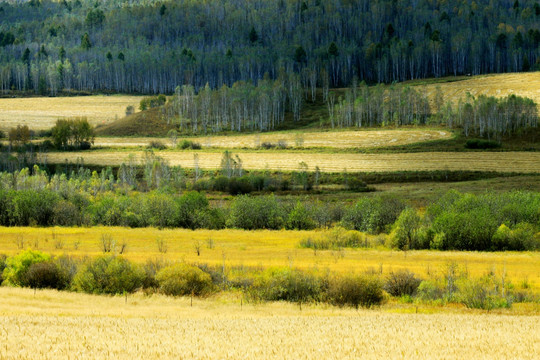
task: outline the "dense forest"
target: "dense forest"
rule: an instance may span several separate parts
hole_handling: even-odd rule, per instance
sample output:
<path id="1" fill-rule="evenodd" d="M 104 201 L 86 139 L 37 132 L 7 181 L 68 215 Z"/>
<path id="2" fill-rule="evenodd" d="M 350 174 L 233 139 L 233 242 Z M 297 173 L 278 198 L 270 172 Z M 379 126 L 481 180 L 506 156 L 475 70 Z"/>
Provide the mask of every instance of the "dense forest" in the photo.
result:
<path id="1" fill-rule="evenodd" d="M 150 0 L 113 1 L 77 0 L 73 1 L 32 0 L 28 1 L 4 1 L 0 3 L 0 88 L 5 94 L 11 90 L 24 90 L 53 96 L 60 91 L 110 91 L 172 94 L 177 86 L 190 85 L 197 91 L 207 84 L 214 89 L 240 81 L 256 83 L 266 75 L 276 80 L 280 73 L 296 74 L 302 83 L 334 87 L 349 86 L 354 78 L 370 83 L 398 81 L 435 76 L 521 71 L 538 68 L 540 37 L 540 6 L 536 0 L 462 0 L 458 1 L 434 0 L 304 0 L 207 0 L 154 1 Z M 279 110 L 271 116 L 281 116 Z"/>

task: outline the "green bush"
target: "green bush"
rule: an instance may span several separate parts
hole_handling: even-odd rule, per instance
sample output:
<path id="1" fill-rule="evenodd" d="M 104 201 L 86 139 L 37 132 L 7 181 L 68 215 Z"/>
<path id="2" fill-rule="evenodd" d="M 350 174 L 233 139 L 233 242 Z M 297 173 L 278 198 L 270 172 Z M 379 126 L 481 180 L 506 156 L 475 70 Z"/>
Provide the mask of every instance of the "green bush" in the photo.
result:
<path id="1" fill-rule="evenodd" d="M 177 148 L 182 150 L 189 149 L 198 150 L 202 148 L 202 146 L 198 143 L 183 139 L 177 146 Z"/>
<path id="2" fill-rule="evenodd" d="M 403 210 L 396 221 L 391 236 L 392 242 L 391 246 L 402 250 L 413 249 L 417 249 L 421 248 L 421 243 L 418 235 L 421 223 L 421 219 L 414 208 L 407 207 L 407 208 Z"/>
<path id="3" fill-rule="evenodd" d="M 340 278 L 333 278 L 329 283 L 327 295 L 329 302 L 339 306 L 343 306 L 348 305 L 357 308 L 360 306 L 366 307 L 370 307 L 381 304 L 384 300 L 384 296 L 382 284 L 378 278 L 370 276 L 348 276 Z"/>
<path id="4" fill-rule="evenodd" d="M 3 272 L 6 266 L 6 264 L 7 256 L 4 254 L 0 254 L 0 285 L 1 285 L 4 279 L 3 276 Z"/>
<path id="5" fill-rule="evenodd" d="M 21 286 L 30 287 L 35 289 L 37 288 L 41 289 L 42 288 L 63 289 L 65 285 L 61 272 L 54 262 L 48 261 L 31 264 L 22 279 Z"/>
<path id="6" fill-rule="evenodd" d="M 161 292 L 167 295 L 179 296 L 192 294 L 198 296 L 202 296 L 207 295 L 212 292 L 213 288 L 212 280 L 210 275 L 204 272 L 197 267 L 188 265 L 184 263 L 180 263 L 163 268 L 159 271 L 155 277 Z"/>
<path id="7" fill-rule="evenodd" d="M 237 195 L 241 195 L 248 194 L 254 191 L 254 188 L 250 177 L 246 176 L 240 177 L 234 177 L 229 179 L 228 190 L 230 194 L 234 196 Z"/>
<path id="8" fill-rule="evenodd" d="M 130 293 L 141 287 L 144 277 L 144 273 L 139 267 L 120 257 L 112 256 L 100 257 L 82 266 L 73 279 L 74 290 L 88 293 L 101 294 L 119 294 L 127 292 Z"/>
<path id="9" fill-rule="evenodd" d="M 470 308 L 489 310 L 497 308 L 507 308 L 511 307 L 512 301 L 510 297 L 503 296 L 500 292 L 500 284 L 497 284 L 493 276 L 487 276 L 477 279 L 463 279 L 458 285 L 458 290 L 457 299 L 466 306 Z"/>
<path id="10" fill-rule="evenodd" d="M 351 248 L 368 247 L 370 246 L 365 235 L 354 230 L 348 231 L 341 227 L 338 226 L 322 232 L 316 237 L 310 237 L 300 240 L 300 247 L 311 248 L 317 250 L 337 249 L 347 247 Z"/>
<path id="11" fill-rule="evenodd" d="M 343 224 L 347 227 L 356 230 L 374 233 L 378 233 L 386 231 L 390 225 L 394 223 L 405 207 L 401 201 L 393 197 L 383 196 L 369 198 L 362 198 L 354 205 L 346 210 L 343 219 Z"/>
<path id="12" fill-rule="evenodd" d="M 279 268 L 275 269 L 269 269 L 265 271 L 256 278 L 250 289 L 250 295 L 255 298 L 270 301 L 288 301 L 301 302 L 320 301 L 325 287 L 325 283 L 323 279 L 313 274 L 285 268 Z"/>
<path id="13" fill-rule="evenodd" d="M 441 299 L 444 297 L 444 290 L 443 286 L 432 280 L 425 280 L 421 281 L 417 289 L 417 298 L 424 301 L 433 301 Z"/>
<path id="14" fill-rule="evenodd" d="M 286 224 L 286 229 L 309 230 L 315 228 L 316 225 L 312 218 L 311 212 L 306 205 L 298 201 L 289 214 Z"/>
<path id="15" fill-rule="evenodd" d="M 49 262 L 51 259 L 50 255 L 38 251 L 26 250 L 15 256 L 7 258 L 5 262 L 5 268 L 3 272 L 3 279 L 8 285 L 17 286 L 26 286 L 25 280 L 27 272 L 32 265 L 38 263 Z"/>
<path id="16" fill-rule="evenodd" d="M 283 210 L 277 199 L 274 195 L 255 197 L 251 197 L 247 195 L 243 195 L 235 198 L 232 202 L 229 217 L 226 224 L 231 227 L 250 230 L 257 229 L 280 229 L 284 224 L 284 219 L 286 215 Z"/>
<path id="17" fill-rule="evenodd" d="M 406 295 L 410 296 L 414 296 L 421 282 L 421 279 L 417 278 L 414 273 L 410 272 L 406 270 L 396 272 L 392 272 L 388 275 L 385 283 L 384 288 L 387 292 L 393 296 L 398 297 Z"/>
<path id="18" fill-rule="evenodd" d="M 465 144 L 465 148 L 470 149 L 494 149 L 499 148 L 502 146 L 499 142 L 491 140 L 479 139 L 468 139 Z"/>

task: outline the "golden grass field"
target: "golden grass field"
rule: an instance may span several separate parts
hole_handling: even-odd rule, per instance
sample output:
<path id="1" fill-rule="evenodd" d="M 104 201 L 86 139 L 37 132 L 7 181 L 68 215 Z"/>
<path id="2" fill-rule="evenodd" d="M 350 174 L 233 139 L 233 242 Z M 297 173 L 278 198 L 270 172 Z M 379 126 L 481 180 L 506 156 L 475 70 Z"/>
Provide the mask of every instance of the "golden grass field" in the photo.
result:
<path id="1" fill-rule="evenodd" d="M 534 100 L 540 107 L 540 72 L 529 72 L 527 73 L 497 74 L 476 76 L 462 80 L 453 82 L 437 83 L 421 86 L 431 99 L 433 100 L 437 87 L 440 87 L 444 97 L 444 101 L 451 101 L 455 103 L 460 99 L 466 97 L 467 92 L 474 96 L 483 95 L 499 97 L 504 97 L 513 94 L 530 98 Z"/>
<path id="2" fill-rule="evenodd" d="M 190 141 L 198 142 L 206 148 L 210 147 L 223 148 L 255 148 L 266 142 L 276 144 L 280 141 L 284 141 L 289 146 L 296 146 L 301 139 L 301 146 L 306 148 L 319 147 L 346 148 L 372 148 L 396 145 L 403 145 L 433 140 L 448 139 L 452 137 L 452 132 L 445 130 L 435 130 L 402 129 L 398 130 L 341 131 L 325 132 L 303 132 L 299 133 L 289 132 L 276 132 L 246 135 L 214 136 L 189 138 Z M 146 146 L 152 141 L 160 141 L 169 146 L 171 145 L 170 139 L 158 138 L 135 138 L 119 137 L 101 138 L 97 137 L 95 141 L 95 146 L 114 147 Z"/>
<path id="3" fill-rule="evenodd" d="M 531 173 L 540 173 L 540 153 L 536 152 L 431 152 L 387 154 L 360 154 L 343 153 L 336 154 L 324 153 L 280 152 L 242 152 L 238 154 L 242 160 L 244 169 L 298 170 L 300 162 L 305 162 L 312 172 L 317 165 L 324 172 L 341 172 L 345 170 L 357 172 L 419 171 L 447 170 L 451 171 L 462 170 Z M 47 162 L 52 163 L 76 162 L 77 158 L 83 158 L 85 164 L 115 166 L 127 161 L 129 153 L 124 151 L 105 151 L 75 152 L 63 153 L 53 152 L 45 154 Z M 181 152 L 165 151 L 156 153 L 173 165 L 179 165 L 186 168 L 194 168 L 194 152 L 185 151 Z M 222 154 L 218 152 L 211 152 L 197 151 L 199 168 L 206 169 L 220 169 Z M 131 152 L 141 159 L 142 151 Z"/>
<path id="4" fill-rule="evenodd" d="M 158 296 L 131 295 L 126 301 L 122 296 L 110 297 L 44 290 L 36 291 L 2 287 L 0 291 L 0 359 L 259 359 L 515 359 L 538 359 L 540 352 L 540 316 L 529 315 L 487 314 L 475 311 L 425 313 L 422 307 L 418 313 L 401 313 L 383 308 L 372 310 L 341 309 L 325 305 L 298 306 L 285 303 L 273 303 L 261 305 L 245 304 L 241 307 L 238 300 L 217 298 L 202 300 L 195 299 L 191 307 L 189 299 Z"/>
<path id="5" fill-rule="evenodd" d="M 31 130 L 40 130 L 52 128 L 58 118 L 71 117 L 87 117 L 90 123 L 94 125 L 105 124 L 114 120 L 125 116 L 125 111 L 127 106 L 132 105 L 137 110 L 142 97 L 138 96 L 115 95 L 109 96 L 98 95 L 98 96 L 54 97 L 14 98 L 4 98 L 0 99 L 0 130 L 8 130 L 19 125 L 28 125 Z"/>
<path id="6" fill-rule="evenodd" d="M 0 227 L 0 253 L 15 254 L 20 250 L 16 242 L 22 238 L 25 247 L 59 255 L 64 253 L 80 256 L 95 256 L 102 255 L 101 240 L 102 233 L 111 235 L 118 247 L 123 243 L 127 244 L 126 258 L 141 263 L 151 259 L 161 258 L 165 260 L 216 265 L 255 267 L 291 266 L 306 269 L 316 269 L 342 273 L 367 271 L 386 274 L 392 271 L 407 269 L 423 277 L 442 274 L 450 263 L 454 262 L 471 276 L 478 277 L 492 271 L 499 276 L 504 275 L 517 285 L 526 280 L 532 288 L 540 290 L 540 252 L 508 252 L 412 251 L 406 252 L 383 249 L 364 249 L 322 250 L 315 252 L 311 249 L 299 248 L 299 241 L 305 238 L 321 236 L 319 231 L 274 231 L 266 230 L 256 231 L 234 230 L 202 230 L 170 229 L 160 230 L 152 228 L 133 229 L 118 227 L 61 228 Z M 167 253 L 160 253 L 157 243 L 160 238 L 167 246 Z M 368 241 L 374 243 L 380 240 L 384 241 L 384 237 L 368 236 Z M 200 244 L 201 254 L 197 256 L 195 248 L 196 243 Z M 212 246 L 208 245 L 212 238 Z"/>

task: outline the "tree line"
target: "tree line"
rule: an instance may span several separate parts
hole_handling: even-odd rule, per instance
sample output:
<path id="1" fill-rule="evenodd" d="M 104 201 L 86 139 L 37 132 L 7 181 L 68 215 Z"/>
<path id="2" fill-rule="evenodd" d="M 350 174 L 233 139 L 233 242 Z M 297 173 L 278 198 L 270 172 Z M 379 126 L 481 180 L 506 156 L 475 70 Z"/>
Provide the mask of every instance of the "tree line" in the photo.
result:
<path id="1" fill-rule="evenodd" d="M 348 86 L 354 77 L 367 82 L 391 82 L 435 76 L 520 71 L 538 69 L 540 38 L 540 6 L 536 0 L 461 0 L 457 2 L 436 1 L 355 0 L 280 0 L 276 1 L 212 0 L 203 2 L 191 0 L 154 2 L 148 1 L 33 0 L 3 3 L 0 7 L 0 91 L 20 90 L 53 95 L 61 91 L 112 91 L 134 93 L 173 93 L 178 85 L 192 85 L 197 91 L 208 83 L 213 90 L 225 85 L 230 87 L 237 81 L 256 83 L 267 73 L 273 79 L 278 78 L 280 72 L 303 74 L 320 88 Z"/>

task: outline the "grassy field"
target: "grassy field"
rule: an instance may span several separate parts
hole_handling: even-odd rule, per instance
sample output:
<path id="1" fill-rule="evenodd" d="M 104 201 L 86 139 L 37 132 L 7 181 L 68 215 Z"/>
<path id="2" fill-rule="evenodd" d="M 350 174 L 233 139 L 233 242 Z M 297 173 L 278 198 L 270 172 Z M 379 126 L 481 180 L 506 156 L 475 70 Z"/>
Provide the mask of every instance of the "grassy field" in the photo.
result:
<path id="1" fill-rule="evenodd" d="M 208 300 L 195 300 L 192 307 L 189 299 L 137 294 L 128 298 L 95 296 L 46 290 L 36 292 L 26 289 L 0 288 L 0 340 L 0 359 L 83 359 L 92 358 L 137 359 L 175 358 L 192 359 L 358 359 L 448 358 L 473 359 L 537 359 L 540 352 L 540 324 L 538 316 L 498 314 L 485 315 L 474 311 L 459 311 L 425 314 L 432 309 L 404 309 L 385 307 L 375 310 L 342 309 L 318 305 L 304 306 L 302 310 L 293 304 L 275 303 L 262 305 L 244 304 L 241 308 L 238 300 L 217 298 Z"/>
<path id="2" fill-rule="evenodd" d="M 437 87 L 440 87 L 444 97 L 444 101 L 451 101 L 455 103 L 461 98 L 465 98 L 467 93 L 475 96 L 482 95 L 500 97 L 504 97 L 513 94 L 530 98 L 540 105 L 540 93 L 538 90 L 540 87 L 540 72 L 529 72 L 527 73 L 497 74 L 476 76 L 472 77 L 460 77 L 458 81 L 435 82 L 423 81 L 413 81 L 409 83 L 423 88 L 431 99 L 433 100 Z M 451 81 L 452 78 L 443 78 Z"/>
<path id="3" fill-rule="evenodd" d="M 355 154 L 345 153 L 341 154 L 323 153 L 281 152 L 243 152 L 239 153 L 244 169 L 298 170 L 300 162 L 305 162 L 312 172 L 317 165 L 323 172 L 361 171 L 380 172 L 398 171 L 467 170 L 504 172 L 535 173 L 540 172 L 540 152 L 437 152 L 382 154 Z M 47 162 L 61 164 L 67 161 L 75 163 L 78 158 L 83 158 L 85 163 L 91 165 L 115 166 L 127 161 L 129 153 L 125 151 L 101 150 L 102 151 L 53 153 L 46 154 Z M 179 165 L 186 168 L 194 168 L 194 152 L 176 152 L 167 151 L 156 153 L 173 165 Z M 222 157 L 221 152 L 210 152 L 198 151 L 198 166 L 203 169 L 219 169 Z M 143 152 L 131 152 L 139 158 Z"/>
<path id="4" fill-rule="evenodd" d="M 317 147 L 340 148 L 374 148 L 396 145 L 403 145 L 434 140 L 450 139 L 453 133 L 447 130 L 415 129 L 405 129 L 395 130 L 390 130 L 348 131 L 322 132 L 274 132 L 258 134 L 242 135 L 198 137 L 189 138 L 190 141 L 200 143 L 203 147 L 230 148 L 250 148 L 259 147 L 263 143 L 271 143 L 275 145 L 280 141 L 290 146 L 295 146 L 299 145 L 306 148 Z M 157 138 L 142 138 L 116 137 L 102 138 L 98 137 L 95 142 L 95 146 L 112 147 L 123 147 L 146 146 L 152 141 L 161 141 L 166 145 L 171 145 L 169 139 Z"/>
<path id="5" fill-rule="evenodd" d="M 304 269 L 325 269 L 341 273 L 370 271 L 384 274 L 401 269 L 408 269 L 424 277 L 442 273 L 450 262 L 454 262 L 473 277 L 483 275 L 491 271 L 502 276 L 503 272 L 508 279 L 517 284 L 527 280 L 532 288 L 540 290 L 540 252 L 498 252 L 488 253 L 449 251 L 445 252 L 433 251 L 413 251 L 405 252 L 382 249 L 352 249 L 315 251 L 299 247 L 300 240 L 309 237 L 317 237 L 321 233 L 316 231 L 284 231 L 204 230 L 169 229 L 161 230 L 151 228 L 135 229 L 116 227 L 70 228 L 5 228 L 0 228 L 0 253 L 14 254 L 21 250 L 16 242 L 24 241 L 23 248 L 31 248 L 56 254 L 70 254 L 80 256 L 97 256 L 102 254 L 101 238 L 102 234 L 110 234 L 119 248 L 122 243 L 127 244 L 127 250 L 124 256 L 131 260 L 142 263 L 149 259 L 160 258 L 172 261 L 182 260 L 192 263 L 202 263 L 216 265 L 255 267 L 292 266 Z M 369 243 L 376 244 L 384 241 L 384 236 L 366 236 Z M 158 239 L 166 244 L 167 252 L 160 254 L 157 243 Z M 199 243 L 201 256 L 197 256 L 195 247 Z"/>
<path id="6" fill-rule="evenodd" d="M 126 106 L 132 105 L 137 110 L 141 96 L 113 95 L 111 96 L 86 96 L 64 97 L 43 97 L 21 98 L 4 98 L 0 99 L 0 130 L 7 130 L 18 125 L 28 125 L 31 130 L 40 130 L 52 128 L 58 118 L 69 117 L 87 117 L 90 123 L 94 125 L 99 125 L 108 123 L 125 116 Z"/>

